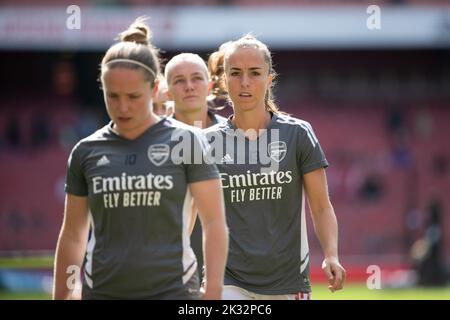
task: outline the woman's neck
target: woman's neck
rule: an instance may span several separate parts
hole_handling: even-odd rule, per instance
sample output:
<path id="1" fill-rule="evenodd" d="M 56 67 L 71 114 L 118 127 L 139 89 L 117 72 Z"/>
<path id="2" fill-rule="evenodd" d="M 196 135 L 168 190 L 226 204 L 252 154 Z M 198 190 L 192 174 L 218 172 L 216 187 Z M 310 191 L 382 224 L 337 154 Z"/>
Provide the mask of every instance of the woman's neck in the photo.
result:
<path id="1" fill-rule="evenodd" d="M 250 111 L 240 111 L 235 109 L 235 112 L 232 121 L 236 128 L 246 131 L 250 129 L 256 130 L 258 132 L 262 129 L 266 129 L 271 121 L 271 116 L 270 112 L 266 110 L 261 108 L 257 108 Z"/>
<path id="2" fill-rule="evenodd" d="M 192 112 L 188 112 L 184 113 L 176 111 L 176 106 L 175 109 L 175 117 L 177 120 L 189 125 L 194 126 L 201 128 L 206 128 L 210 126 L 211 126 L 212 122 L 208 115 L 207 108 L 206 109 L 202 109 Z"/>

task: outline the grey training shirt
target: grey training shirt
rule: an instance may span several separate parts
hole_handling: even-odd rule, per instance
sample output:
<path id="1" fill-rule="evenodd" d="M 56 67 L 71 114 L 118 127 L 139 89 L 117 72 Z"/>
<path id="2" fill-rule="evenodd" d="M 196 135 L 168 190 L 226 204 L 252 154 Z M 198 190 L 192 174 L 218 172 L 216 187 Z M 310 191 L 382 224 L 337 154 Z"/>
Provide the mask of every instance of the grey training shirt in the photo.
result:
<path id="1" fill-rule="evenodd" d="M 134 140 L 129 140 L 114 133 L 109 124 L 78 143 L 73 149 L 68 162 L 68 169 L 65 189 L 67 193 L 88 198 L 92 232 L 87 248 L 84 265 L 83 299 L 117 298 L 122 299 L 186 299 L 198 290 L 198 281 L 192 285 L 192 281 L 197 275 L 197 263 L 191 247 L 187 228 L 189 224 L 191 196 L 188 187 L 188 183 L 219 178 L 216 166 L 202 163 L 193 164 L 194 151 L 204 153 L 207 148 L 207 143 L 200 130 L 187 126 L 172 118 L 164 118 Z M 183 140 L 188 147 L 180 151 L 178 141 Z"/>
<path id="2" fill-rule="evenodd" d="M 227 222 L 230 234 L 229 254 L 225 274 L 225 284 L 238 286 L 256 293 L 272 295 L 305 292 L 310 292 L 309 273 L 309 254 L 305 216 L 305 194 L 303 188 L 303 175 L 314 170 L 329 166 L 311 126 L 308 122 L 285 115 L 274 115 L 266 131 L 253 141 L 246 138 L 241 130 L 237 130 L 229 120 L 204 130 L 211 145 L 211 152 L 215 159 L 220 173 L 225 201 Z"/>

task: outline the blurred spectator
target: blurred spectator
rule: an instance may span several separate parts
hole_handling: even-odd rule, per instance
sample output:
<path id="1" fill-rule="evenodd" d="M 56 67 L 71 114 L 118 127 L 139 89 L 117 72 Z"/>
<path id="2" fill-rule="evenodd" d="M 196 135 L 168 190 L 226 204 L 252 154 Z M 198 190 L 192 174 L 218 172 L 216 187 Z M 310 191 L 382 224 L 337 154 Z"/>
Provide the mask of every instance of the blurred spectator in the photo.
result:
<path id="1" fill-rule="evenodd" d="M 392 160 L 395 167 L 402 169 L 407 170 L 411 168 L 413 163 L 413 156 L 411 150 L 409 146 L 409 142 L 405 134 L 398 134 L 393 137 L 394 138 L 393 145 L 391 150 Z"/>
<path id="2" fill-rule="evenodd" d="M 411 253 L 413 261 L 418 273 L 418 284 L 425 286 L 443 286 L 447 284 L 448 276 L 443 255 L 443 223 L 442 218 L 443 210 L 441 202 L 436 199 L 431 199 L 427 209 L 428 215 L 426 225 L 425 233 L 424 237 L 415 242 L 412 248 Z"/>
<path id="3" fill-rule="evenodd" d="M 387 125 L 389 137 L 391 140 L 391 154 L 394 167 L 406 170 L 412 169 L 413 159 L 412 154 L 410 146 L 410 138 L 404 112 L 403 110 L 397 107 L 393 107 L 393 109 L 389 111 L 387 121 Z"/>
<path id="4" fill-rule="evenodd" d="M 383 195 L 384 191 L 384 187 L 381 178 L 379 174 L 369 173 L 371 174 L 367 175 L 362 185 L 359 190 L 359 198 L 365 201 L 371 201 L 375 202 L 379 200 Z"/>
<path id="5" fill-rule="evenodd" d="M 20 125 L 18 117 L 14 114 L 9 118 L 9 120 L 7 124 L 5 132 L 6 138 L 6 145 L 15 149 L 21 147 L 22 143 L 23 143 L 20 129 Z"/>
<path id="6" fill-rule="evenodd" d="M 389 111 L 387 121 L 387 127 L 390 134 L 395 135 L 399 134 L 403 134 L 406 129 L 406 123 L 404 114 L 403 110 L 399 108 L 394 107 Z"/>
<path id="7" fill-rule="evenodd" d="M 424 108 L 423 108 L 416 114 L 415 121 L 415 130 L 417 135 L 423 140 L 427 140 L 431 136 L 433 129 L 433 119 L 429 112 Z"/>
<path id="8" fill-rule="evenodd" d="M 66 60 L 62 60 L 55 63 L 53 67 L 53 90 L 55 95 L 59 97 L 71 97 L 75 94 L 76 79 L 74 67 L 71 61 Z"/>
<path id="9" fill-rule="evenodd" d="M 100 122 L 97 113 L 94 111 L 86 111 L 81 115 L 80 120 L 77 125 L 77 131 L 79 138 L 79 139 L 84 138 L 90 135 L 95 132 L 98 128 Z"/>
<path id="10" fill-rule="evenodd" d="M 34 115 L 32 119 L 31 130 L 31 144 L 33 148 L 39 148 L 44 146 L 49 143 L 50 137 L 50 121 L 47 115 L 40 112 Z"/>
<path id="11" fill-rule="evenodd" d="M 446 155 L 442 154 L 438 154 L 433 157 L 432 162 L 432 173 L 437 177 L 441 177 L 446 175 L 447 174 L 448 166 L 448 158 Z"/>
<path id="12" fill-rule="evenodd" d="M 69 152 L 77 142 L 80 139 L 73 125 L 69 124 L 64 126 L 60 129 L 59 136 L 58 138 L 60 147 Z"/>
<path id="13" fill-rule="evenodd" d="M 417 237 L 420 230 L 421 221 L 420 216 L 421 218 L 421 212 L 419 208 L 410 204 L 410 205 L 407 206 L 405 217 L 405 244 L 407 248 L 411 248 L 414 242 Z"/>
<path id="14" fill-rule="evenodd" d="M 18 210 L 14 208 L 13 209 L 6 213 L 6 223 L 8 230 L 12 230 L 14 234 L 20 234 L 26 224 L 26 218 L 23 213 Z"/>

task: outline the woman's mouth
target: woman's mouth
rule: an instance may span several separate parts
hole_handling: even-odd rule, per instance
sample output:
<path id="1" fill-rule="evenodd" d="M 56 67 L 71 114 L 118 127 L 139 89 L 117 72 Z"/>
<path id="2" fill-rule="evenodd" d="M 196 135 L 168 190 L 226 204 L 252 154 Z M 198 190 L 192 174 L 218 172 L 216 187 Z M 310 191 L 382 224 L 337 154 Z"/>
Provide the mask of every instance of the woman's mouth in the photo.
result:
<path id="1" fill-rule="evenodd" d="M 132 118 L 130 117 L 119 117 L 117 118 L 120 123 L 126 123 L 130 121 L 131 121 Z"/>

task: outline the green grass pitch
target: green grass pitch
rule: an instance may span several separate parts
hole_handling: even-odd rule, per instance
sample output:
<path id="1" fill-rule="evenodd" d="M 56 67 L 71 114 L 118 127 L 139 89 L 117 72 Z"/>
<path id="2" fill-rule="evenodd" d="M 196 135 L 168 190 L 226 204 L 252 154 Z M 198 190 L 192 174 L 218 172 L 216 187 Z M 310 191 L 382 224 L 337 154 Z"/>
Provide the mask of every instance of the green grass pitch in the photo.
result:
<path id="1" fill-rule="evenodd" d="M 422 288 L 400 289 L 390 289 L 370 290 L 363 284 L 350 283 L 346 285 L 344 290 L 331 293 L 327 288 L 326 284 L 319 284 L 313 285 L 313 300 L 450 300 L 450 287 L 438 288 Z M 0 300 L 12 299 L 35 300 L 50 299 L 50 295 L 43 293 L 12 293 L 0 291 Z"/>

